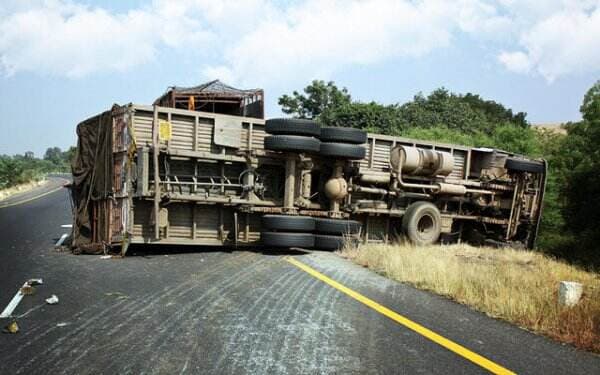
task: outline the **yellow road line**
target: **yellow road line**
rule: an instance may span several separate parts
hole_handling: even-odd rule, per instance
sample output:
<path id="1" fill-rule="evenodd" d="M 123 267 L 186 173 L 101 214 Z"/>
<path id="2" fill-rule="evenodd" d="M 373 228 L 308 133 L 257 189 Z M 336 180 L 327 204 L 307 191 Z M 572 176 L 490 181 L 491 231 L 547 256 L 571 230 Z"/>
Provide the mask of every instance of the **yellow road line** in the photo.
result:
<path id="1" fill-rule="evenodd" d="M 513 374 L 515 373 L 462 346 L 397 313 L 351 289 L 326 276 L 298 260 L 286 257 L 285 260 L 314 277 L 369 307 L 383 315 L 412 330 L 447 349 L 491 372 L 495 374 Z"/>
<path id="2" fill-rule="evenodd" d="M 29 198 L 25 200 L 3 205 L 0 202 L 0 209 L 14 206 L 30 202 L 32 201 L 43 197 L 58 191 L 64 188 L 64 186 L 61 186 L 54 189 L 39 195 Z"/>

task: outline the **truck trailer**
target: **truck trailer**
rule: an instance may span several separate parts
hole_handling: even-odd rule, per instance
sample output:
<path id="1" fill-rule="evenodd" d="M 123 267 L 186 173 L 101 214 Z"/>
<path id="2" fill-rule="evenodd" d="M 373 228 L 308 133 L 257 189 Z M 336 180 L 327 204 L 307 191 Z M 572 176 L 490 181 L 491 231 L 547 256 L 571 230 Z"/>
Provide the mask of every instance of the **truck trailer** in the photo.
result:
<path id="1" fill-rule="evenodd" d="M 367 133 L 356 128 L 324 127 L 312 120 L 287 118 L 263 119 L 263 90 L 238 90 L 215 81 L 199 90 L 173 88 L 151 105 L 117 105 L 77 125 L 78 142 L 76 156 L 72 163 L 73 237 L 72 246 L 76 252 L 99 253 L 114 249 L 125 255 L 130 244 L 229 246 L 265 246 L 271 248 L 309 248 L 333 250 L 348 242 L 388 242 L 405 239 L 419 246 L 441 241 L 465 241 L 477 244 L 516 244 L 534 248 L 541 217 L 547 167 L 545 161 L 495 149 L 464 146 Z M 210 95 L 206 92 L 217 82 L 219 91 Z"/>

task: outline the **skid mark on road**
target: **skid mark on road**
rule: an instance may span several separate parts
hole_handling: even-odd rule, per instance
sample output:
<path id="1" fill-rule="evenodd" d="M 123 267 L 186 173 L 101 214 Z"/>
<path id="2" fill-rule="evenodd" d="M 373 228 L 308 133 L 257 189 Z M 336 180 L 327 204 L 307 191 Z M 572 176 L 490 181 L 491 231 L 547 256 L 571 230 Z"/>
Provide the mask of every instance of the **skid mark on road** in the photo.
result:
<path id="1" fill-rule="evenodd" d="M 283 286 L 266 297 L 276 301 L 275 303 L 264 303 L 260 312 L 256 315 L 251 323 L 251 334 L 246 342 L 247 346 L 251 348 L 250 355 L 246 356 L 237 356 L 239 357 L 233 367 L 234 372 L 241 371 L 245 368 L 249 368 L 252 371 L 258 371 L 270 368 L 275 362 L 274 358 L 271 354 L 274 343 L 274 337 L 279 330 L 277 323 L 278 318 L 282 317 L 282 312 L 292 303 L 295 297 L 299 295 L 298 283 L 304 278 L 291 270 L 287 269 L 284 273 L 286 281 L 281 285 Z M 265 296 L 269 291 L 265 291 Z M 276 265 L 280 268 L 280 264 Z"/>
<path id="2" fill-rule="evenodd" d="M 201 333 L 194 331 L 207 310 L 213 310 L 225 297 L 231 288 L 242 282 L 248 277 L 256 273 L 257 268 L 267 261 L 262 259 L 257 261 L 253 261 L 243 265 L 238 265 L 239 272 L 224 272 L 230 276 L 216 283 L 211 283 L 211 287 L 207 289 L 198 297 L 194 298 L 193 293 L 198 291 L 203 285 L 198 285 L 190 290 L 179 299 L 185 302 L 178 305 L 176 312 L 157 325 L 152 326 L 154 334 L 151 339 L 146 341 L 144 346 L 137 349 L 141 344 L 134 344 L 132 349 L 141 353 L 140 358 L 150 358 L 155 352 L 167 351 L 176 355 L 181 353 L 173 353 L 173 348 L 186 344 L 184 338 L 190 335 L 194 337 Z M 130 362 L 130 366 L 125 368 L 131 370 L 134 366 L 136 371 L 148 365 L 147 360 L 142 363 Z M 148 327 L 138 326 L 135 335 L 142 335 Z M 164 372 L 173 372 L 176 368 L 163 369 Z M 135 327 L 129 327 L 134 331 Z M 170 364 L 164 363 L 165 367 Z"/>
<path id="3" fill-rule="evenodd" d="M 265 300 L 274 296 L 278 296 L 278 301 L 282 300 L 281 292 L 288 290 L 293 279 L 289 277 L 292 272 L 283 273 L 274 279 L 262 281 L 269 283 L 267 288 L 263 288 L 253 304 L 246 310 L 243 306 L 243 301 L 237 301 L 237 304 L 232 304 L 232 308 L 239 311 L 233 315 L 224 315 L 224 320 L 219 327 L 223 331 L 220 335 L 223 339 L 224 343 L 217 361 L 213 367 L 214 370 L 226 372 L 230 370 L 223 367 L 223 363 L 227 361 L 227 365 L 234 369 L 238 367 L 245 367 L 245 361 L 252 360 L 251 356 L 243 352 L 240 348 L 251 348 L 250 341 L 261 333 L 257 328 L 264 313 L 272 304 Z M 253 297 L 252 291 L 244 298 Z"/>
<path id="4" fill-rule="evenodd" d="M 514 374 L 513 372 L 462 346 L 420 325 L 351 289 L 321 273 L 309 266 L 293 258 L 287 257 L 286 260 L 298 268 L 352 298 L 377 312 L 410 329 L 441 346 L 495 374 Z"/>
<path id="5" fill-rule="evenodd" d="M 25 372 L 34 364 L 38 367 L 63 369 L 68 363 L 70 368 L 76 368 L 80 361 L 90 350 L 94 350 L 99 345 L 93 334 L 98 331 L 103 337 L 115 335 L 123 325 L 135 319 L 147 310 L 152 308 L 154 304 L 173 295 L 180 296 L 181 289 L 186 290 L 199 279 L 203 279 L 213 276 L 226 269 L 231 261 L 247 256 L 246 255 L 236 256 L 204 272 L 196 277 L 192 276 L 191 279 L 174 287 L 168 286 L 138 298 L 122 299 L 115 303 L 98 311 L 98 307 L 103 306 L 107 303 L 103 298 L 97 303 L 81 311 L 73 317 L 73 326 L 71 330 L 48 347 L 41 353 L 34 354 L 28 362 L 19 366 L 17 373 Z M 55 325 L 48 329 L 23 346 L 19 348 L 16 354 L 58 329 Z M 81 318 L 87 319 L 80 324 L 75 323 Z"/>
<path id="6" fill-rule="evenodd" d="M 114 368 L 116 372 L 138 371 L 144 368 L 152 367 L 155 363 L 147 361 L 153 354 L 165 350 L 173 353 L 165 346 L 172 346 L 176 343 L 181 329 L 189 329 L 190 325 L 187 316 L 200 316 L 202 311 L 195 308 L 207 298 L 217 293 L 220 289 L 236 282 L 236 279 L 251 271 L 247 270 L 238 273 L 228 272 L 232 267 L 241 268 L 253 256 L 248 255 L 231 259 L 203 275 L 195 277 L 175 288 L 179 292 L 165 297 L 159 297 L 148 301 L 144 299 L 139 303 L 146 305 L 134 314 L 135 319 L 132 324 L 131 319 L 120 326 L 118 331 L 114 331 L 114 337 L 110 340 L 120 345 L 126 346 L 129 350 L 109 355 L 116 363 L 128 363 L 127 368 Z M 163 319 L 160 309 L 164 308 L 167 301 L 174 303 L 174 312 Z M 232 275 L 217 284 L 211 283 L 211 278 L 222 273 Z M 131 352 L 140 353 L 135 357 L 145 359 L 141 362 L 127 360 Z M 194 293 L 205 289 L 207 285 L 213 285 L 194 299 Z M 127 334 L 119 334 L 122 330 Z M 260 262 L 253 262 L 253 264 L 260 264 Z"/>

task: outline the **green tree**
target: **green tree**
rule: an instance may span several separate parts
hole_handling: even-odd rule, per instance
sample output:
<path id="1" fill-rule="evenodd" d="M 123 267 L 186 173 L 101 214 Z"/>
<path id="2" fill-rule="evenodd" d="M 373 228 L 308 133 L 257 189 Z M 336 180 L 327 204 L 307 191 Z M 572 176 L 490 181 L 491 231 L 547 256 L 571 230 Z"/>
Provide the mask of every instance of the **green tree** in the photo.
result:
<path id="1" fill-rule="evenodd" d="M 401 135 L 406 128 L 406 124 L 399 115 L 399 109 L 397 105 L 384 105 L 374 102 L 367 103 L 353 102 L 336 107 L 329 108 L 318 117 L 319 122 L 326 126 L 353 127 L 362 129 L 371 132 L 393 135 Z"/>
<path id="2" fill-rule="evenodd" d="M 567 126 L 568 135 L 565 142 L 565 154 L 563 162 L 565 163 L 565 174 L 564 195 L 566 202 L 564 213 L 567 228 L 577 237 L 579 246 L 587 250 L 586 256 L 600 261 L 595 250 L 600 239 L 600 141 L 600 80 L 589 89 L 584 98 L 581 110 L 583 121 Z"/>
<path id="3" fill-rule="evenodd" d="M 332 108 L 336 108 L 351 103 L 351 97 L 346 88 L 339 89 L 332 81 L 326 83 L 321 80 L 314 80 L 310 85 L 304 88 L 304 94 L 294 91 L 291 96 L 285 94 L 279 98 L 278 103 L 282 108 L 283 112 L 298 118 L 307 118 L 311 119 L 316 118 L 322 113 Z"/>
<path id="4" fill-rule="evenodd" d="M 58 147 L 51 147 L 46 150 L 46 151 L 44 155 L 44 160 L 45 160 L 49 161 L 58 166 L 62 164 L 63 157 L 61 149 Z"/>

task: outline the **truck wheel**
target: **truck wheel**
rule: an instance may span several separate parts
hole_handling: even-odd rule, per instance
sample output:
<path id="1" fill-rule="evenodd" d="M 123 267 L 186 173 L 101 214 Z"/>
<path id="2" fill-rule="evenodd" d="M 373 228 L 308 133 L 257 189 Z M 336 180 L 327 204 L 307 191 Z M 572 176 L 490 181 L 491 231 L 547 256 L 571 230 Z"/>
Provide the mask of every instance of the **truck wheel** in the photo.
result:
<path id="1" fill-rule="evenodd" d="M 312 232 L 315 228 L 315 223 L 314 218 L 307 216 L 276 215 L 264 215 L 262 218 L 262 223 L 264 228 L 269 230 L 284 231 Z"/>
<path id="2" fill-rule="evenodd" d="M 544 173 L 544 167 L 543 163 L 539 162 L 530 161 L 517 159 L 508 158 L 506 161 L 505 166 L 508 169 L 514 171 L 519 171 L 533 173 Z"/>
<path id="3" fill-rule="evenodd" d="M 320 135 L 320 125 L 314 121 L 305 119 L 274 118 L 276 119 L 271 119 L 265 121 L 265 131 L 270 134 L 283 135 L 295 135 L 318 136 Z"/>
<path id="4" fill-rule="evenodd" d="M 337 142 L 357 144 L 362 144 L 367 142 L 367 132 L 355 128 L 335 127 L 323 127 L 319 138 L 324 142 Z"/>
<path id="5" fill-rule="evenodd" d="M 344 245 L 345 240 L 343 236 L 323 235 L 315 235 L 315 240 L 314 248 L 321 250 L 336 250 L 341 249 Z"/>
<path id="6" fill-rule="evenodd" d="M 264 148 L 268 150 L 287 152 L 318 152 L 320 148 L 320 141 L 317 139 L 312 137 L 288 135 L 272 135 L 274 136 L 269 136 L 264 139 Z"/>
<path id="7" fill-rule="evenodd" d="M 355 160 L 362 159 L 366 156 L 366 151 L 364 147 L 358 145 L 342 143 L 329 143 L 323 142 L 320 146 L 319 155 L 336 158 L 348 159 Z"/>
<path id="8" fill-rule="evenodd" d="M 361 227 L 361 223 L 357 221 L 351 220 L 330 219 L 326 218 L 315 218 L 315 227 L 317 232 L 321 233 L 337 235 L 352 234 L 356 234 L 360 232 Z"/>
<path id="9" fill-rule="evenodd" d="M 410 205 L 406 211 L 402 219 L 402 229 L 404 233 L 413 244 L 420 246 L 430 245 L 436 242 L 439 238 L 441 231 L 441 216 L 437 207 L 430 202 L 420 201 Z"/>
<path id="10" fill-rule="evenodd" d="M 293 247 L 306 248 L 310 248 L 314 247 L 314 235 L 310 233 L 296 233 L 274 232 L 261 232 L 261 240 L 264 246 L 268 246 L 280 248 L 288 248 Z"/>

